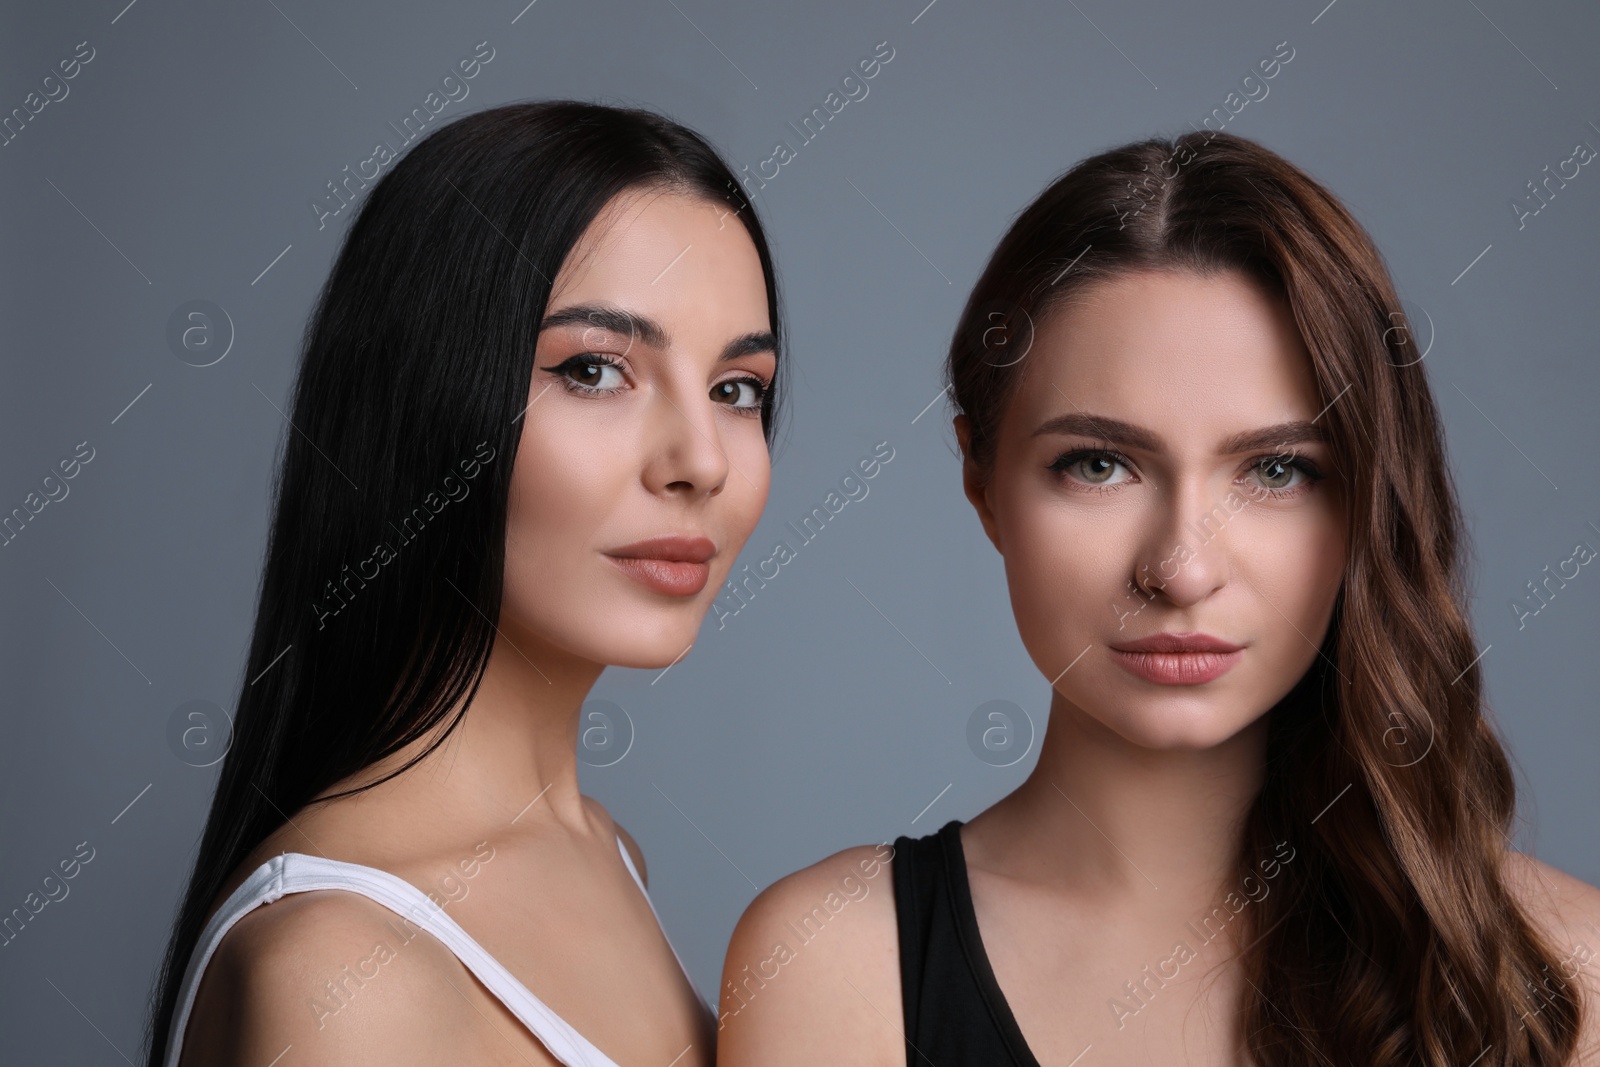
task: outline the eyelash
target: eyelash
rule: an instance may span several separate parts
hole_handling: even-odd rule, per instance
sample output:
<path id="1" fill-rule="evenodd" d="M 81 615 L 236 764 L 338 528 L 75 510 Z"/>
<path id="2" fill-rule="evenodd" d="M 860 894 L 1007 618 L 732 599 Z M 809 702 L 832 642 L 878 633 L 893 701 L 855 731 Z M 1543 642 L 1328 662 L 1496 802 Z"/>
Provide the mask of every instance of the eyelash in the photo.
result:
<path id="1" fill-rule="evenodd" d="M 1248 469 L 1256 470 L 1266 461 L 1276 461 L 1302 472 L 1308 480 L 1297 486 L 1276 489 L 1262 485 L 1263 491 L 1280 500 L 1296 497 L 1308 492 L 1326 477 L 1315 463 L 1291 450 L 1286 452 L 1266 454 L 1255 458 Z M 1064 452 L 1046 467 L 1062 480 L 1066 480 L 1066 472 L 1075 464 L 1091 458 L 1108 458 L 1131 470 L 1133 465 L 1128 457 L 1112 449 L 1082 449 Z M 1096 485 L 1079 483 L 1074 487 L 1080 491 L 1097 493 L 1115 491 L 1122 483 L 1111 485 Z"/>
<path id="2" fill-rule="evenodd" d="M 593 398 L 611 396 L 623 391 L 623 387 L 601 388 L 585 385 L 572 379 L 569 375 L 575 369 L 594 366 L 611 367 L 621 370 L 624 366 L 614 359 L 597 353 L 579 353 L 554 366 L 543 369 L 557 378 L 568 392 L 576 395 Z M 757 393 L 757 403 L 746 406 L 730 404 L 723 405 L 742 415 L 760 416 L 765 406 L 764 402 L 770 387 L 769 383 L 753 374 L 720 380 L 717 385 L 743 382 L 751 385 Z"/>

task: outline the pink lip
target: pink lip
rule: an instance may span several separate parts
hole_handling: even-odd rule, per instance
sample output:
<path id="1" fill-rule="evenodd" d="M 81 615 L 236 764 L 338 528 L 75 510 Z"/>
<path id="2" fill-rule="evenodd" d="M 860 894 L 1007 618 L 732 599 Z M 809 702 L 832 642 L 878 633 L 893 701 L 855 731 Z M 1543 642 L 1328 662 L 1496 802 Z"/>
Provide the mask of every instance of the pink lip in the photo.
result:
<path id="1" fill-rule="evenodd" d="M 1196 685 L 1216 679 L 1233 667 L 1242 657 L 1243 647 L 1205 633 L 1160 633 L 1148 637 L 1111 646 L 1115 661 L 1133 674 L 1153 683 L 1167 685 Z"/>
<path id="2" fill-rule="evenodd" d="M 708 561 L 716 552 L 715 544 L 707 538 L 674 535 L 649 539 L 603 553 L 624 573 L 654 591 L 673 596 L 691 596 L 700 592 L 706 585 L 709 575 Z"/>

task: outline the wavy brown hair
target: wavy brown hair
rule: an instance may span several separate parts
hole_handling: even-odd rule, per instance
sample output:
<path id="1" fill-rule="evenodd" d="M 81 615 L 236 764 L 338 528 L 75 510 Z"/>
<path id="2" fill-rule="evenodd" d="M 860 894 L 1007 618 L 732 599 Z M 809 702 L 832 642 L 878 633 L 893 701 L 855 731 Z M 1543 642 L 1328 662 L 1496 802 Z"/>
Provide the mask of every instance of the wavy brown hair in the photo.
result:
<path id="1" fill-rule="evenodd" d="M 1322 413 L 1346 487 L 1350 557 L 1318 661 L 1271 712 L 1265 782 L 1245 822 L 1239 875 L 1251 874 L 1248 860 L 1288 841 L 1298 854 L 1254 913 L 1239 959 L 1248 983 L 1241 1010 L 1248 1051 L 1262 1065 L 1556 1066 L 1572 1059 L 1579 1033 L 1580 1005 L 1575 985 L 1550 981 L 1559 960 L 1508 888 L 1505 868 L 1516 788 L 1507 755 L 1486 717 L 1477 649 L 1466 608 L 1466 538 L 1445 455 L 1439 415 L 1392 282 L 1372 239 L 1327 189 L 1271 150 L 1233 134 L 1194 132 L 1173 140 L 1148 139 L 1095 155 L 1063 174 L 1015 219 L 977 282 L 955 331 L 946 367 L 955 406 L 971 420 L 970 455 L 983 477 L 992 471 L 996 433 L 1036 325 L 1065 298 L 1092 283 L 1137 271 L 1242 272 L 1286 301 L 1310 355 Z"/>

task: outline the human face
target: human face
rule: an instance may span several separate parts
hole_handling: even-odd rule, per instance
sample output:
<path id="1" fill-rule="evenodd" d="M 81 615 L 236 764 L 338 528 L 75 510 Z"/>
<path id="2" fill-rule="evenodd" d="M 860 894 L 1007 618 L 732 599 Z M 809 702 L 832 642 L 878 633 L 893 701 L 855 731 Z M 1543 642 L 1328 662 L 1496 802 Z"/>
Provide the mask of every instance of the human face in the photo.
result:
<path id="1" fill-rule="evenodd" d="M 724 205 L 673 191 L 646 189 L 620 193 L 589 226 L 556 276 L 539 338 L 510 492 L 502 624 L 592 663 L 662 668 L 683 655 L 765 505 L 771 468 L 759 409 L 776 370 L 764 275 L 757 251 L 745 228 Z M 660 538 L 682 539 L 678 546 L 639 545 Z"/>
<path id="2" fill-rule="evenodd" d="M 1022 643 L 1063 702 L 1133 744 L 1154 749 L 1202 749 L 1225 741 L 1255 721 L 1293 688 L 1319 654 L 1341 583 L 1346 553 L 1344 500 L 1331 447 L 1318 434 L 1320 406 L 1307 353 L 1288 307 L 1243 275 L 1148 270 L 1097 282 L 1043 318 L 1001 421 L 988 485 L 969 461 L 965 473 L 966 491 L 1003 560 Z M 1238 650 L 1224 653 L 1133 654 L 1118 648 L 1159 633 L 1212 635 Z M 961 415 L 956 430 L 966 453 L 969 431 Z"/>

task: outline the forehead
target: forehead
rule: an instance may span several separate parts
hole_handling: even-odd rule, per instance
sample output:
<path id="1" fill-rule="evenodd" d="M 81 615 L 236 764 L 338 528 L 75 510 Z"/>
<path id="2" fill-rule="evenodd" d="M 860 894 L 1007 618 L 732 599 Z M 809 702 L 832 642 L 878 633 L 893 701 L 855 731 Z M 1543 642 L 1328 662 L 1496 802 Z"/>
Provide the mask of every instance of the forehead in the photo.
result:
<path id="1" fill-rule="evenodd" d="M 651 188 L 624 190 L 602 209 L 575 245 L 554 280 L 549 307 L 583 303 L 615 304 L 682 330 L 714 326 L 719 330 L 766 330 L 768 315 L 764 273 L 753 241 L 731 206 L 679 191 Z"/>
<path id="2" fill-rule="evenodd" d="M 1144 271 L 1092 282 L 1049 311 L 1038 324 L 1007 417 L 1007 431 L 1029 434 L 1043 418 L 1079 409 L 1150 427 L 1171 441 L 1213 442 L 1237 431 L 1294 419 L 1312 419 L 1320 410 L 1309 357 L 1287 305 L 1256 282 L 1234 271 L 1205 275 L 1187 271 Z"/>

